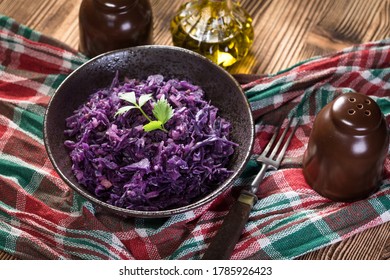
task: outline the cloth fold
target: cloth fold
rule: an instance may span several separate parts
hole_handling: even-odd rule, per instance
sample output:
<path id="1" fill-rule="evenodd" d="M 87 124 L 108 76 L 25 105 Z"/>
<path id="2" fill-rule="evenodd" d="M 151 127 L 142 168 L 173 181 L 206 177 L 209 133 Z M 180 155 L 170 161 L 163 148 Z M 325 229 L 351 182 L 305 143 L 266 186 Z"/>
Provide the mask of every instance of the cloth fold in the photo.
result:
<path id="1" fill-rule="evenodd" d="M 88 60 L 83 55 L 56 41 L 17 23 L 8 17 L 0 15 L 0 249 L 15 256 L 25 259 L 200 259 L 234 200 L 240 185 L 251 180 L 259 168 L 254 161 L 250 161 L 244 173 L 234 186 L 211 203 L 193 211 L 162 219 L 123 218 L 107 213 L 91 204 L 70 189 L 58 176 L 51 165 L 44 148 L 42 130 L 45 108 L 54 91 L 68 74 Z M 302 174 L 302 159 L 314 119 L 319 110 L 337 96 L 346 92 L 357 91 L 371 96 L 379 105 L 389 124 L 390 118 L 390 39 L 355 46 L 327 56 L 313 58 L 273 75 L 265 75 L 243 85 L 256 119 L 262 119 L 256 126 L 256 136 L 253 154 L 259 154 L 266 144 L 276 124 L 294 114 L 304 120 L 295 135 L 279 170 L 267 173 L 258 193 L 259 200 L 251 213 L 247 224 L 233 254 L 231 259 L 290 259 L 342 240 L 371 227 L 390 221 L 390 157 L 386 158 L 383 181 L 378 192 L 366 199 L 351 203 L 336 203 L 320 196 L 307 185 Z"/>

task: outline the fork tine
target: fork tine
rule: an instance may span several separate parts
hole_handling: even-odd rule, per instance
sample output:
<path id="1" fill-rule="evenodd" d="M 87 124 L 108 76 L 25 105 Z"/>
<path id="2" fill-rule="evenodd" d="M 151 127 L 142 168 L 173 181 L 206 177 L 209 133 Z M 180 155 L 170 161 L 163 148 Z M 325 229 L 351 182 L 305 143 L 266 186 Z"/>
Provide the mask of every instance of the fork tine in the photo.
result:
<path id="1" fill-rule="evenodd" d="M 276 139 L 277 135 L 279 134 L 280 128 L 281 126 L 279 125 L 276 129 L 276 131 L 274 133 L 272 137 L 265 148 L 264 149 L 261 154 L 264 156 L 266 156 L 268 153 L 273 144 Z"/>
<path id="2" fill-rule="evenodd" d="M 271 142 L 264 150 L 256 159 L 257 162 L 262 164 L 260 171 L 257 174 L 249 187 L 249 191 L 252 193 L 256 193 L 258 189 L 260 183 L 263 179 L 267 170 L 271 169 L 276 170 L 278 169 L 281 161 L 295 132 L 299 125 L 301 119 L 298 119 L 295 127 L 282 148 L 282 151 L 279 152 L 276 160 L 273 158 L 278 151 L 283 142 L 284 139 L 295 117 L 293 115 L 289 121 L 288 125 L 284 131 L 279 139 L 277 144 L 273 148 L 271 156 L 266 156 L 268 152 L 279 133 L 279 131 L 282 125 L 278 126 L 274 134 L 269 142 Z"/>
<path id="3" fill-rule="evenodd" d="M 280 163 L 290 143 L 292 138 L 296 131 L 300 123 L 301 119 L 298 119 L 296 124 L 284 145 L 278 156 L 276 160 L 276 162 Z M 288 128 L 286 128 L 285 132 L 287 131 L 290 126 L 291 123 L 293 118 L 291 118 Z M 283 136 L 284 138 L 284 135 Z"/>
<path id="4" fill-rule="evenodd" d="M 293 118 L 294 117 L 291 117 L 287 126 L 280 137 L 273 150 L 270 156 L 268 157 L 271 159 L 273 159 L 275 155 L 278 151 L 287 133 L 287 132 L 291 126 Z M 278 130 L 279 130 L 282 125 L 280 125 Z"/>

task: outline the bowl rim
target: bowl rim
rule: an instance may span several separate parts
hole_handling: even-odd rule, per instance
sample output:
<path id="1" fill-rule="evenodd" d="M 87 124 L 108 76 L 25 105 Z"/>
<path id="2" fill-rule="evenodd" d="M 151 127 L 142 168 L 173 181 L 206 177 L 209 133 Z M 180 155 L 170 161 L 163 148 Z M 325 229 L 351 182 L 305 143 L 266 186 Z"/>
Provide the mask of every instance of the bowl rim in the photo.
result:
<path id="1" fill-rule="evenodd" d="M 175 46 L 157 45 L 145 45 L 120 49 L 107 52 L 94 57 L 81 65 L 69 74 L 60 84 L 54 92 L 45 110 L 43 128 L 43 137 L 45 149 L 54 168 L 57 173 L 64 182 L 88 201 L 94 203 L 95 205 L 108 210 L 121 216 L 143 218 L 164 218 L 194 210 L 215 200 L 218 196 L 229 188 L 235 180 L 239 177 L 250 158 L 254 143 L 254 137 L 255 133 L 254 120 L 249 102 L 242 88 L 238 82 L 228 71 L 214 63 L 207 58 L 193 51 Z M 221 71 L 235 84 L 245 100 L 246 109 L 249 113 L 249 124 L 251 129 L 248 133 L 250 143 L 248 148 L 243 156 L 244 159 L 234 173 L 230 176 L 214 190 L 198 200 L 188 205 L 166 210 L 148 211 L 135 210 L 123 208 L 109 204 L 98 199 L 91 194 L 81 186 L 73 184 L 61 170 L 57 164 L 50 147 L 49 142 L 47 123 L 47 119 L 51 106 L 59 91 L 68 80 L 90 64 L 103 57 L 123 52 L 132 52 L 146 49 L 166 49 L 183 52 L 203 60 L 212 67 L 216 67 Z"/>

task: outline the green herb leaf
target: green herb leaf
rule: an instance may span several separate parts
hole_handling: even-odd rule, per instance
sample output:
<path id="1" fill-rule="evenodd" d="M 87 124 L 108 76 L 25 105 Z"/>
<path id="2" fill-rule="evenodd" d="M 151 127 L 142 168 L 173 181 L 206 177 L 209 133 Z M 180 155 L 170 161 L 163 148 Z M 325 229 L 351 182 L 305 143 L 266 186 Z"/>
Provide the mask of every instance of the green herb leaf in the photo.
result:
<path id="1" fill-rule="evenodd" d="M 163 127 L 163 123 L 160 121 L 152 121 L 147 124 L 143 126 L 143 129 L 147 132 L 148 132 L 159 129 L 164 130 L 166 130 Z"/>
<path id="2" fill-rule="evenodd" d="M 132 109 L 137 108 L 136 106 L 133 106 L 129 105 L 131 106 L 126 106 L 119 108 L 115 115 L 115 117 L 118 115 L 124 114 L 125 113 Z"/>
<path id="3" fill-rule="evenodd" d="M 156 118 L 158 120 L 163 124 L 165 124 L 173 115 L 173 111 L 174 111 L 171 106 L 164 97 L 161 97 L 157 102 L 153 109 L 153 114 Z"/>
<path id="4" fill-rule="evenodd" d="M 140 96 L 138 102 L 139 107 L 141 107 L 147 102 L 151 99 L 152 99 L 152 94 L 144 94 Z"/>
<path id="5" fill-rule="evenodd" d="M 123 93 L 119 95 L 119 98 L 135 105 L 137 105 L 136 96 L 135 97 L 135 92 L 125 92 L 127 93 Z"/>
<path id="6" fill-rule="evenodd" d="M 130 110 L 135 108 L 141 111 L 142 115 L 150 122 L 143 126 L 144 131 L 148 132 L 159 129 L 166 132 L 168 131 L 164 128 L 164 124 L 173 116 L 173 110 L 171 106 L 167 101 L 164 96 L 159 99 L 155 105 L 152 112 L 154 116 L 157 120 L 152 120 L 144 111 L 141 107 L 147 102 L 152 99 L 152 94 L 144 94 L 140 96 L 137 103 L 136 97 L 134 92 L 127 92 L 120 95 L 119 94 L 119 98 L 134 105 L 132 105 L 119 108 L 115 115 L 116 116 L 125 113 Z"/>

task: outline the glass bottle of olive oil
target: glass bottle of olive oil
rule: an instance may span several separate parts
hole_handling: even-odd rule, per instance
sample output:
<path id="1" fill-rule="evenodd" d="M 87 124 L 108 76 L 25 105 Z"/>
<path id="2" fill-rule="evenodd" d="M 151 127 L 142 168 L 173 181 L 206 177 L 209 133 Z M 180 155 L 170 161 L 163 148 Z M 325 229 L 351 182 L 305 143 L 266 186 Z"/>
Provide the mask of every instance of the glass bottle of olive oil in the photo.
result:
<path id="1" fill-rule="evenodd" d="M 183 4 L 171 22 L 171 29 L 173 45 L 189 49 L 199 53 L 203 55 L 222 67 L 229 67 L 247 55 L 249 49 L 253 42 L 253 34 L 252 19 L 246 11 L 242 8 L 238 2 L 234 2 L 230 0 L 196 0 Z"/>

